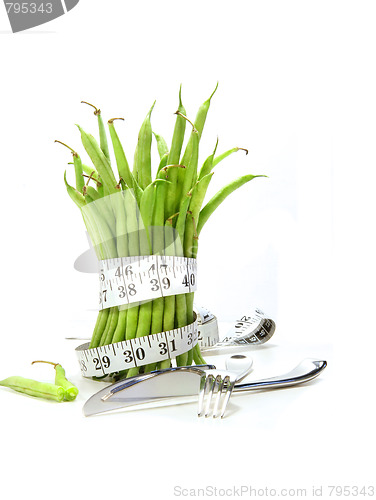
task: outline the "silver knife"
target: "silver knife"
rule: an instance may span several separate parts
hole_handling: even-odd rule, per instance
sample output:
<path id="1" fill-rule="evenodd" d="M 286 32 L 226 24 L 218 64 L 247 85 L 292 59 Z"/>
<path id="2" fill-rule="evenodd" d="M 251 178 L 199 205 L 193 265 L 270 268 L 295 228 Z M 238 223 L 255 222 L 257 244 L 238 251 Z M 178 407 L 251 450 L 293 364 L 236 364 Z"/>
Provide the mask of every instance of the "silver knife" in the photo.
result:
<path id="1" fill-rule="evenodd" d="M 106 387 L 89 398 L 83 408 L 84 415 L 88 416 L 128 407 L 151 406 L 165 406 L 186 403 L 197 399 L 199 391 L 201 377 L 206 369 L 215 368 L 212 364 L 195 366 L 171 368 L 157 371 L 123 380 Z M 284 387 L 295 385 L 314 379 L 326 368 L 327 362 L 323 360 L 305 359 L 291 371 L 282 375 L 246 383 L 236 384 L 233 391 L 237 392 Z"/>

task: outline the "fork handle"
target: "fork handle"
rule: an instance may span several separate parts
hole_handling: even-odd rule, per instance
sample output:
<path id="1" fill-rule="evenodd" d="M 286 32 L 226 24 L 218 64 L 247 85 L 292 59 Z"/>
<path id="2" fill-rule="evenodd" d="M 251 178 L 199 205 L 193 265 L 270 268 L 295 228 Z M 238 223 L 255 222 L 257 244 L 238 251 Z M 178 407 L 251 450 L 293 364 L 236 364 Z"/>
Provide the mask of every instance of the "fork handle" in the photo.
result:
<path id="1" fill-rule="evenodd" d="M 269 388 L 278 388 L 296 385 L 316 378 L 327 365 L 327 362 L 323 360 L 317 360 L 307 359 L 303 361 L 291 371 L 286 374 L 270 378 L 262 379 L 257 381 L 241 384 L 235 384 L 233 391 L 238 392 Z"/>

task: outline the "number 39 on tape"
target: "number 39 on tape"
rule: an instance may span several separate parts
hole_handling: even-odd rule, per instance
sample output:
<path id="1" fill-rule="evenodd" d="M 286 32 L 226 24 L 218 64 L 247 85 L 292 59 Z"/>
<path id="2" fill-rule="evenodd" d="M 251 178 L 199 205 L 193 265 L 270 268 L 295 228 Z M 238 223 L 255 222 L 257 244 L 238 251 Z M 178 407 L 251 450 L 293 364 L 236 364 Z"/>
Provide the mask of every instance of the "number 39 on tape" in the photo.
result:
<path id="1" fill-rule="evenodd" d="M 152 300 L 156 298 L 193 292 L 197 290 L 197 263 L 196 259 L 182 257 L 150 255 L 152 256 L 119 258 L 109 259 L 100 261 L 99 273 L 100 287 L 100 309 L 133 303 L 146 300 Z"/>

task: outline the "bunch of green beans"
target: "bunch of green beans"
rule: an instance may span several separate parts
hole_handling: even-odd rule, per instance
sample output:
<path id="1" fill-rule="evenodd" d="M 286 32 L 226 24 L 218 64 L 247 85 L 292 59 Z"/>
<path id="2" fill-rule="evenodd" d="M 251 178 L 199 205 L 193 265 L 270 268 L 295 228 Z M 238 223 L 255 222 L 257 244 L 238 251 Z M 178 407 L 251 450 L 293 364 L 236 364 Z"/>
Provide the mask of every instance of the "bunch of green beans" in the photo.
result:
<path id="1" fill-rule="evenodd" d="M 91 104 L 98 121 L 99 141 L 78 126 L 83 146 L 93 165 L 85 165 L 77 152 L 68 146 L 72 153 L 75 173 L 75 186 L 69 185 L 65 172 L 64 179 L 68 194 L 81 211 L 98 258 L 102 260 L 112 258 L 155 254 L 176 255 L 192 258 L 197 257 L 199 235 L 203 227 L 218 206 L 234 191 L 259 175 L 245 175 L 229 183 L 204 205 L 205 196 L 213 175 L 213 169 L 223 160 L 239 150 L 249 151 L 236 147 L 216 156 L 218 140 L 213 152 L 199 168 L 199 147 L 212 98 L 217 89 L 218 84 L 210 96 L 200 107 L 193 122 L 189 120 L 182 102 L 181 87 L 175 125 L 170 147 L 162 136 L 152 131 L 151 118 L 154 102 L 141 126 L 135 151 L 132 169 L 129 164 L 114 124 L 116 118 L 108 120 L 108 129 L 115 161 L 111 157 L 108 145 L 107 133 L 100 110 Z M 151 301 L 104 309 L 99 312 L 90 344 L 92 348 L 185 326 L 194 322 L 193 302 L 194 293 L 163 297 Z M 178 366 L 205 363 L 197 344 L 193 349 L 177 357 L 176 362 Z M 152 147 L 153 137 L 156 142 L 159 155 L 158 165 L 154 174 L 152 167 Z M 171 359 L 160 363 L 148 365 L 140 370 L 145 371 L 171 366 Z M 139 367 L 126 371 L 126 377 L 139 373 Z M 190 130 L 185 146 L 186 129 Z M 173 230 L 179 236 L 174 242 Z M 117 165 L 115 171 L 111 164 Z"/>

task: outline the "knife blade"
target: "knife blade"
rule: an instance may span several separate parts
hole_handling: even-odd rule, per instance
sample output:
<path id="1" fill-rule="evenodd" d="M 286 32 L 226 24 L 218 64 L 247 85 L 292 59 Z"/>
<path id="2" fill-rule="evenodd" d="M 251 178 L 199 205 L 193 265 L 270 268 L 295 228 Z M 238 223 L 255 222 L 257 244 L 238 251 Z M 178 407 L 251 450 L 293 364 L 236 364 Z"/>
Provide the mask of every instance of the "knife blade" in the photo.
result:
<path id="1" fill-rule="evenodd" d="M 214 369 L 215 365 L 196 365 L 198 366 L 181 367 L 177 367 L 160 370 L 122 380 L 106 387 L 89 398 L 83 408 L 84 416 L 88 416 L 130 406 L 141 405 L 149 403 L 158 403 L 162 401 L 167 404 L 167 400 L 172 400 L 172 404 L 183 403 L 182 396 L 197 396 L 201 377 L 206 369 Z"/>

